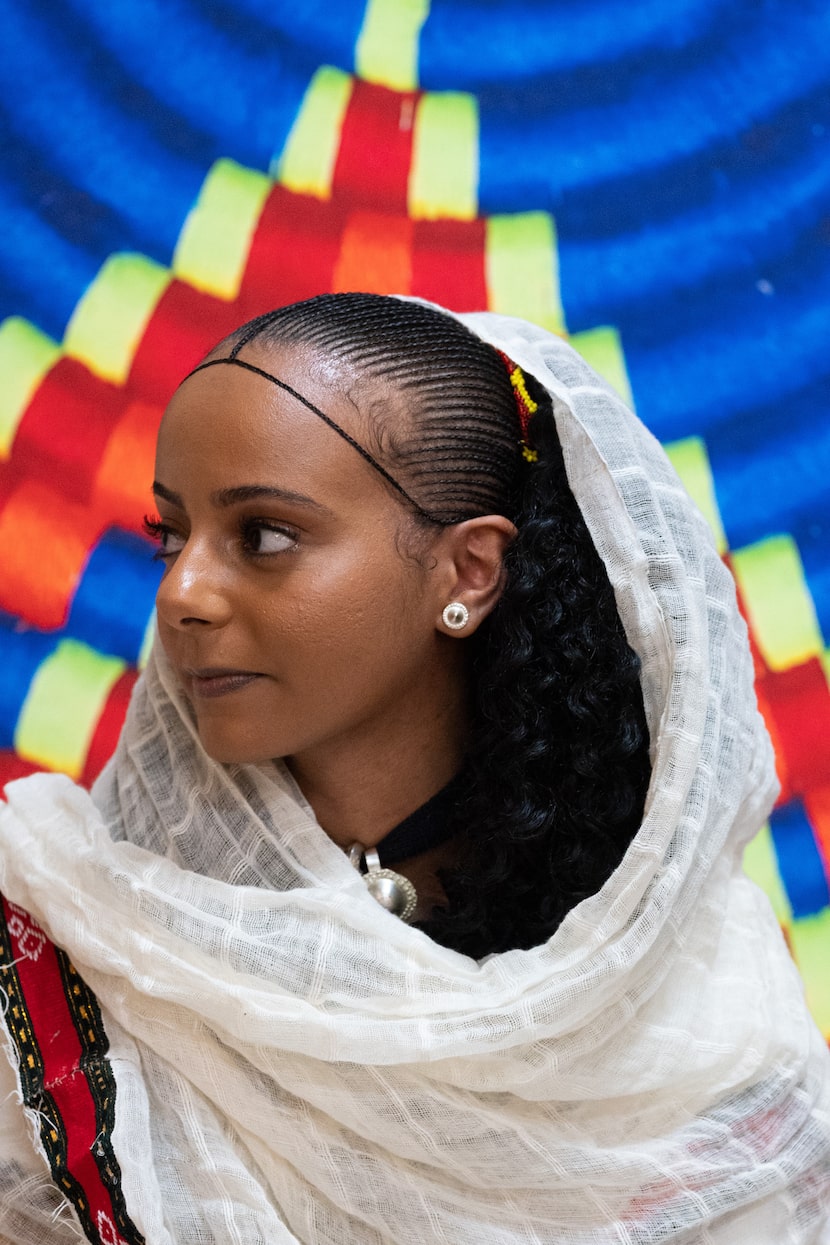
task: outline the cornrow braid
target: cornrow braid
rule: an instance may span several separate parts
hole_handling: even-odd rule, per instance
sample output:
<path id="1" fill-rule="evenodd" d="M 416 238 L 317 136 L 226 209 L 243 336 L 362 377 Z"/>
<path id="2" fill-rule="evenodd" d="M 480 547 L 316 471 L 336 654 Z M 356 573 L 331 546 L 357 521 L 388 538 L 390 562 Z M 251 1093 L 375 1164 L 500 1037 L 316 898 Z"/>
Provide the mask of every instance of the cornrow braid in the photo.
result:
<path id="1" fill-rule="evenodd" d="M 443 527 L 485 513 L 506 513 L 515 502 L 515 490 L 521 464 L 521 433 L 508 372 L 498 353 L 457 321 L 423 304 L 371 294 L 328 294 L 277 309 L 246 324 L 225 342 L 231 347 L 227 358 L 241 363 L 240 352 L 252 342 L 309 345 L 328 357 L 350 363 L 358 373 L 381 378 L 404 396 L 412 393 L 411 409 L 418 414 L 409 427 L 383 427 L 384 476 L 391 466 L 392 484 L 411 499 L 418 516 Z M 363 454 L 372 462 L 377 455 Z"/>
<path id="2" fill-rule="evenodd" d="M 505 555 L 506 584 L 499 605 L 467 642 L 474 709 L 454 814 L 454 829 L 465 846 L 462 866 L 441 873 L 448 905 L 422 926 L 436 941 L 476 958 L 496 951 L 530 947 L 548 938 L 574 904 L 599 889 L 619 863 L 641 820 L 649 777 L 648 736 L 639 681 L 639 662 L 626 640 L 608 577 L 568 483 L 549 394 L 530 374 L 514 379 L 500 354 L 451 317 L 421 304 L 370 294 L 323 295 L 250 321 L 226 342 L 235 358 L 248 343 L 305 344 L 384 383 L 406 398 L 403 427 L 381 428 L 379 459 L 392 470 L 418 521 L 442 526 L 483 514 L 503 514 L 515 523 L 518 534 Z M 525 384 L 523 426 L 519 423 L 514 385 Z M 525 433 L 534 457 L 528 462 L 522 450 Z"/>
<path id="3" fill-rule="evenodd" d="M 329 426 L 378 472 L 397 493 L 425 520 L 432 522 L 432 518 L 370 452 L 340 425 L 293 387 L 264 369 L 238 357 L 239 346 L 235 346 L 229 355 L 210 359 L 193 368 L 184 379 L 206 369 L 216 366 L 236 366 L 265 379 L 290 395 Z"/>

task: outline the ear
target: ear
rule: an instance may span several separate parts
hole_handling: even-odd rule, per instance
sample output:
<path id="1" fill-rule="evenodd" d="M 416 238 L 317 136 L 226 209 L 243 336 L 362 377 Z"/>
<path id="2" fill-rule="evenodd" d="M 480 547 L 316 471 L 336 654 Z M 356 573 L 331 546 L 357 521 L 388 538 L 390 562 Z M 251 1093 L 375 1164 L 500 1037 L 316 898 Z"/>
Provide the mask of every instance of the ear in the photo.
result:
<path id="1" fill-rule="evenodd" d="M 500 514 L 477 517 L 445 529 L 435 551 L 437 579 L 444 596 L 436 621 L 438 631 L 457 638 L 463 638 L 472 634 L 496 606 L 504 588 L 505 574 L 503 562 L 505 551 L 517 534 L 514 524 Z M 447 626 L 440 611 L 452 602 L 461 603 L 468 612 L 468 620 L 463 627 L 456 629 Z"/>

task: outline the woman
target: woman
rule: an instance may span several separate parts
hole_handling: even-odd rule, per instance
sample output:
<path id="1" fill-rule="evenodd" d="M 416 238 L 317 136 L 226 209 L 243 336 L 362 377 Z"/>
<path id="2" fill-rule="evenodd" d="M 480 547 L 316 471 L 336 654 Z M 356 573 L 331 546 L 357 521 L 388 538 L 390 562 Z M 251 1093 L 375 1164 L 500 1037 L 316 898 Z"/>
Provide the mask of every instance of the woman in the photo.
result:
<path id="1" fill-rule="evenodd" d="M 527 324 L 490 315 L 454 317 L 422 303 L 342 294 L 283 309 L 240 329 L 184 381 L 162 421 L 152 534 L 166 566 L 158 598 L 159 637 L 114 758 L 89 797 L 63 778 L 42 776 L 9 786 L 1 830 L 9 1034 L 1 1231 L 12 1241 L 56 1240 L 148 1241 L 459 1242 L 819 1242 L 827 1239 L 830 1181 L 828 1053 L 806 1013 L 797 976 L 765 900 L 740 873 L 740 855 L 775 795 L 770 749 L 753 697 L 751 663 L 729 576 L 655 441 L 566 344 Z"/>

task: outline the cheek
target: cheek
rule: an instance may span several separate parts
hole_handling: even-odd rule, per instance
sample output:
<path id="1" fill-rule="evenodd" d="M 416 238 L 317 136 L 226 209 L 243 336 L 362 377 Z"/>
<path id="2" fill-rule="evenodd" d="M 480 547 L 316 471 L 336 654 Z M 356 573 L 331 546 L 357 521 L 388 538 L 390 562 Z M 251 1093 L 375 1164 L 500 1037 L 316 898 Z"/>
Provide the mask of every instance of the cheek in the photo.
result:
<path id="1" fill-rule="evenodd" d="M 250 616 L 244 648 L 259 657 L 258 666 L 272 676 L 236 697 L 194 704 L 199 734 L 207 753 L 219 762 L 261 762 L 277 756 L 291 757 L 338 737 L 376 716 L 379 724 L 390 709 L 410 700 L 429 673 L 431 628 L 422 624 L 411 601 L 408 609 L 396 588 L 360 583 L 355 593 L 308 592 L 298 599 L 277 598 L 261 604 L 255 621 Z"/>
<path id="2" fill-rule="evenodd" d="M 357 635 L 398 628 L 424 615 L 427 596 L 426 577 L 419 567 L 403 559 L 385 537 L 382 541 L 377 539 L 361 543 L 357 552 L 350 550 L 337 559 L 321 558 L 319 565 L 309 565 L 283 600 L 275 600 L 272 605 L 275 616 L 278 612 L 284 626 L 293 633 L 311 632 L 323 639 L 326 634 Z"/>
<path id="3" fill-rule="evenodd" d="M 418 568 L 409 568 L 396 556 L 394 560 L 379 558 L 355 562 L 338 574 L 324 573 L 304 578 L 301 592 L 284 596 L 276 595 L 261 616 L 261 627 L 273 636 L 275 657 L 281 653 L 290 664 L 285 674 L 290 680 L 320 687 L 327 700 L 361 682 L 375 685 L 387 674 L 395 678 L 400 671 L 422 661 L 435 636 L 426 588 Z"/>

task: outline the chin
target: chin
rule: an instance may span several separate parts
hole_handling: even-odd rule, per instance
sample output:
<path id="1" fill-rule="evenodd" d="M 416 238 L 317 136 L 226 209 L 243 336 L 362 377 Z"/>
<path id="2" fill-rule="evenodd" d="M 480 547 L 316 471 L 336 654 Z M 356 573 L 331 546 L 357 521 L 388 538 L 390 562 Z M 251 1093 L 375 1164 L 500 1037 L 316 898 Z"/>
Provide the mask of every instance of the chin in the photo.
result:
<path id="1" fill-rule="evenodd" d="M 236 735 L 231 732 L 221 732 L 213 729 L 204 731 L 199 727 L 199 738 L 205 753 L 214 761 L 225 764 L 257 764 L 271 761 L 285 754 L 271 746 L 260 737 L 255 739 L 245 735 Z"/>

